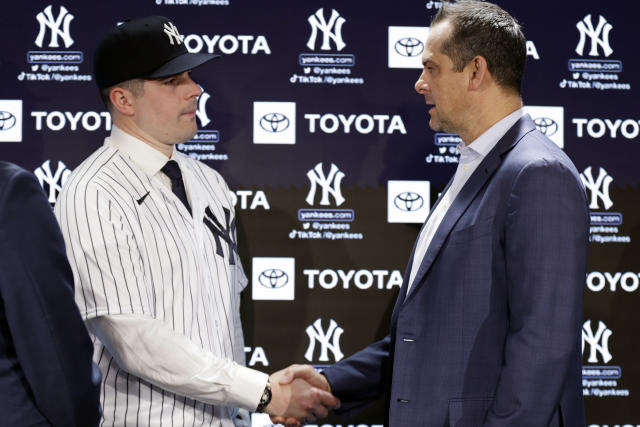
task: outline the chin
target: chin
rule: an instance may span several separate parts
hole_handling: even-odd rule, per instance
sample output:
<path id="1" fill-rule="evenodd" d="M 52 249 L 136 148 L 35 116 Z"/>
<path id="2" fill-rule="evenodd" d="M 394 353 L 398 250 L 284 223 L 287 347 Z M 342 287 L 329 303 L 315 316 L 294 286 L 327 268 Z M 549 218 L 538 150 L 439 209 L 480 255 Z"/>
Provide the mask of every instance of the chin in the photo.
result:
<path id="1" fill-rule="evenodd" d="M 197 128 L 192 129 L 194 130 L 186 131 L 180 135 L 177 139 L 177 143 L 183 143 L 189 141 L 195 136 L 197 132 Z"/>

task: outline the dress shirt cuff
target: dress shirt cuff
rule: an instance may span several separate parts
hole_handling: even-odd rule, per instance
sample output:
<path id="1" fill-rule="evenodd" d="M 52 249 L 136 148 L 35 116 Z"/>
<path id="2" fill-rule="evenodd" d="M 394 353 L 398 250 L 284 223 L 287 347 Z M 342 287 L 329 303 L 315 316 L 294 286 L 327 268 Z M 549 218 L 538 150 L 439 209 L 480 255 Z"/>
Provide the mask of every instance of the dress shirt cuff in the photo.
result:
<path id="1" fill-rule="evenodd" d="M 228 391 L 230 400 L 236 402 L 239 407 L 247 409 L 251 411 L 255 411 L 259 403 L 266 386 L 269 376 L 266 374 L 240 365 L 236 365 L 233 380 L 230 385 Z"/>

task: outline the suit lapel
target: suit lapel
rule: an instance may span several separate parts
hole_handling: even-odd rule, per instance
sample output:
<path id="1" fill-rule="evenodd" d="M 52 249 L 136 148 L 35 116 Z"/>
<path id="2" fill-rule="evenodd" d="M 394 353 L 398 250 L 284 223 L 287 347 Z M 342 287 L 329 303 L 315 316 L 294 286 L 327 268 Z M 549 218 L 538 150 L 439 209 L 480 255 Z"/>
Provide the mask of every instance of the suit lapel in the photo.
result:
<path id="1" fill-rule="evenodd" d="M 513 126 L 507 132 L 487 155 L 464 185 L 445 215 L 430 243 L 416 275 L 412 286 L 403 302 L 410 300 L 426 275 L 440 251 L 444 243 L 454 227 L 476 196 L 502 162 L 502 156 L 518 143 L 524 135 L 536 128 L 529 115 L 525 115 Z M 405 275 L 405 281 L 402 288 L 406 292 L 408 275 Z"/>
<path id="2" fill-rule="evenodd" d="M 423 224 L 418 234 L 413 246 L 411 253 L 404 275 L 403 279 L 403 283 L 399 292 L 393 312 L 395 313 L 397 308 L 404 302 L 405 297 L 407 294 L 408 282 L 409 280 L 415 254 L 415 252 L 420 236 L 426 225 L 429 219 L 442 199 L 442 196 L 447 192 L 453 181 L 453 176 L 443 190 L 438 198 L 436 202 L 432 207 L 429 213 L 427 218 Z"/>

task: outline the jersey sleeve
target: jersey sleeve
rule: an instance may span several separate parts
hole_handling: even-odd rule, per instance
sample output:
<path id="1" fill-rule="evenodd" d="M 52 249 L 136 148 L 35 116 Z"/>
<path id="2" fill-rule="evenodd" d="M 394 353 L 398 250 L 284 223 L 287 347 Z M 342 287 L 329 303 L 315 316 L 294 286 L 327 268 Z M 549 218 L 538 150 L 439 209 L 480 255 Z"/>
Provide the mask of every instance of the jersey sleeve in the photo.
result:
<path id="1" fill-rule="evenodd" d="M 152 316 L 153 287 L 146 275 L 141 252 L 142 244 L 136 240 L 129 218 L 134 214 L 125 215 L 125 211 L 135 209 L 110 193 L 108 189 L 92 182 L 82 186 L 73 186 L 61 194 L 56 207 L 56 212 L 67 246 L 67 253 L 73 272 L 76 285 L 75 298 L 84 320 L 108 314 L 139 314 Z"/>
<path id="2" fill-rule="evenodd" d="M 198 401 L 212 404 L 243 408 L 254 410 L 257 406 L 268 379 L 268 375 L 255 370 L 246 368 L 232 360 L 216 356 L 200 347 L 184 336 L 175 332 L 165 323 L 160 320 L 137 315 L 120 315 L 118 316 L 104 316 L 88 321 L 89 328 L 100 338 L 116 361 L 119 367 L 132 374 L 144 379 L 161 388 Z"/>

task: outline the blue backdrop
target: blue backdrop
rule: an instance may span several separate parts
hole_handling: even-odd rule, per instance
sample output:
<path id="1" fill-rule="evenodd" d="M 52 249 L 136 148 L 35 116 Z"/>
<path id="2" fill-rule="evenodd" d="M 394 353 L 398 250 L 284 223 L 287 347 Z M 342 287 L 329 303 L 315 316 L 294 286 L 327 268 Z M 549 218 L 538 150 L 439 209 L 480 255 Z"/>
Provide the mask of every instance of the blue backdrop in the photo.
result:
<path id="1" fill-rule="evenodd" d="M 321 0 L 252 2 L 237 0 L 39 1 L 20 2 L 5 0 L 0 17 L 0 36 L 4 42 L 0 63 L 0 157 L 34 171 L 53 205 L 70 171 L 101 144 L 111 125 L 91 75 L 94 46 L 111 25 L 126 18 L 157 14 L 173 19 L 190 51 L 218 53 L 224 56 L 193 73 L 203 90 L 198 109 L 199 134 L 179 149 L 219 170 L 229 182 L 237 201 L 242 262 L 251 282 L 243 295 L 243 320 L 246 333 L 248 364 L 269 373 L 293 362 L 327 366 L 387 334 L 389 318 L 413 241 L 433 202 L 456 169 L 458 136 L 431 132 L 424 100 L 412 90 L 421 68 L 420 58 L 430 19 L 442 4 L 438 1 L 377 2 Z M 498 2 L 521 21 L 528 42 L 523 94 L 525 104 L 539 128 L 566 151 L 581 172 L 589 199 L 592 220 L 589 269 L 586 279 L 583 339 L 583 380 L 588 426 L 640 426 L 640 375 L 637 338 L 639 283 L 640 193 L 636 159 L 640 154 L 640 116 L 636 102 L 640 65 L 633 41 L 636 37 L 633 5 L 588 0 L 580 2 Z M 353 425 L 373 426 L 382 423 L 382 406 L 378 404 L 359 416 Z M 341 422 L 329 419 L 329 427 Z"/>

